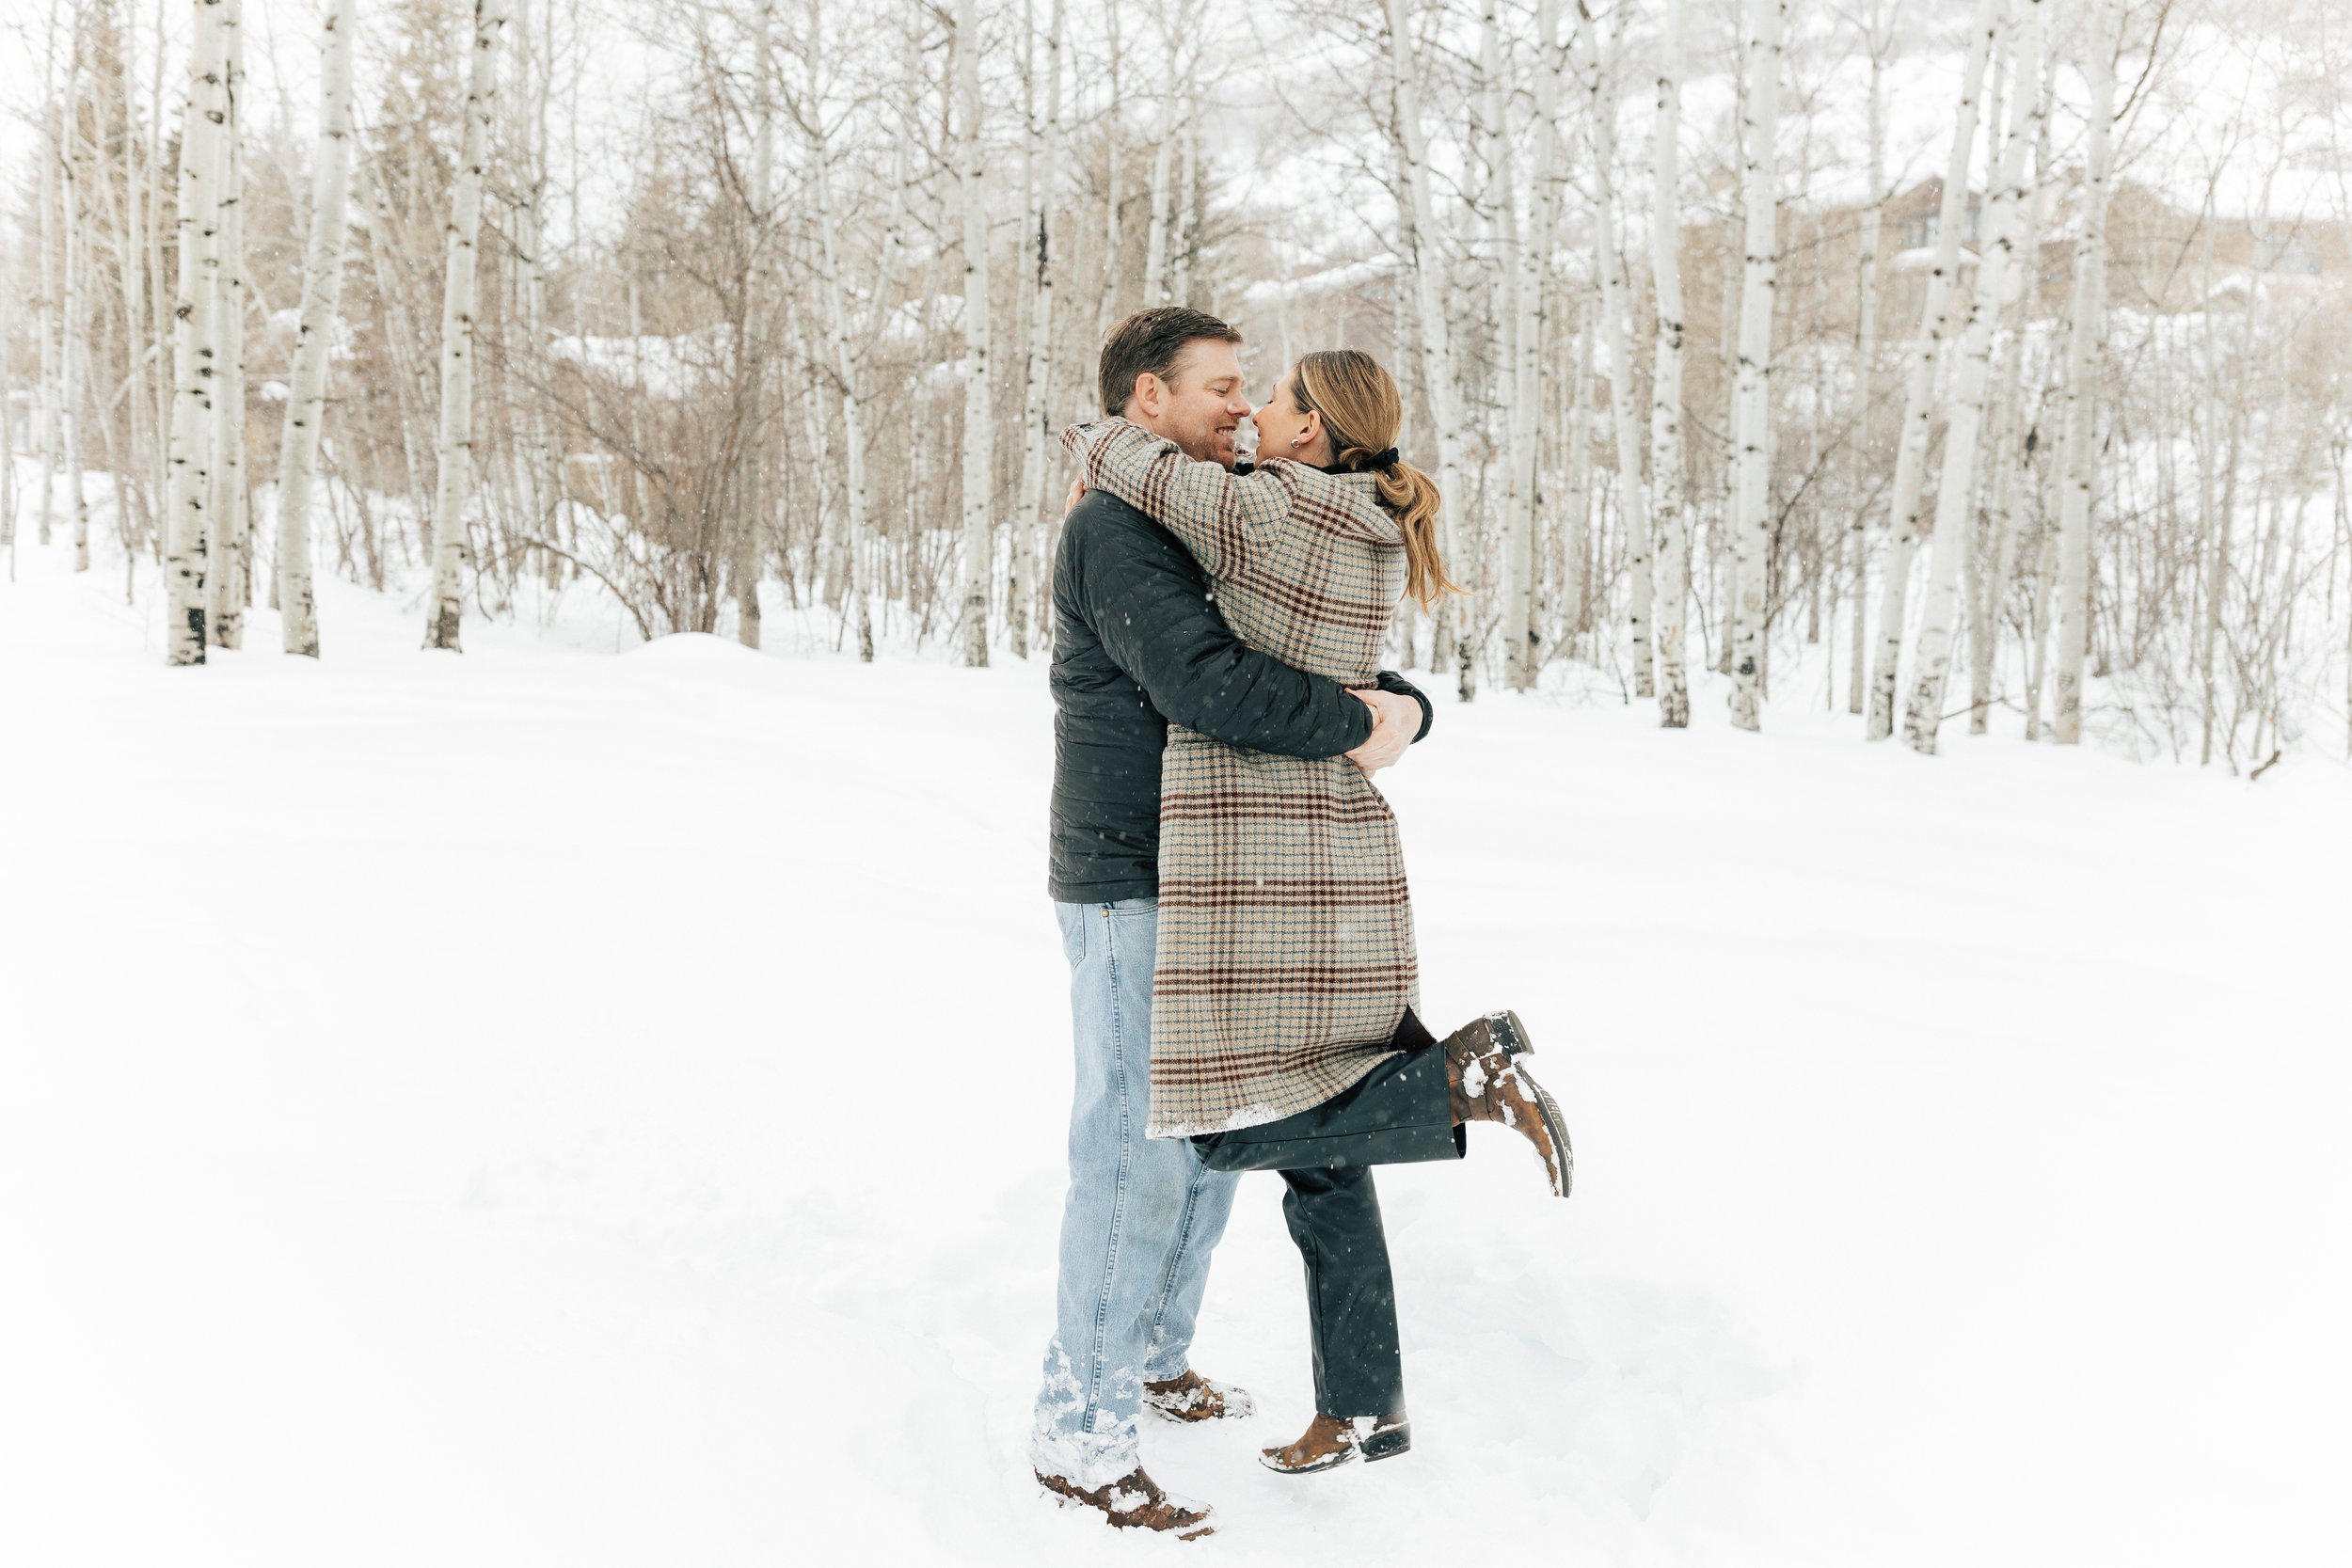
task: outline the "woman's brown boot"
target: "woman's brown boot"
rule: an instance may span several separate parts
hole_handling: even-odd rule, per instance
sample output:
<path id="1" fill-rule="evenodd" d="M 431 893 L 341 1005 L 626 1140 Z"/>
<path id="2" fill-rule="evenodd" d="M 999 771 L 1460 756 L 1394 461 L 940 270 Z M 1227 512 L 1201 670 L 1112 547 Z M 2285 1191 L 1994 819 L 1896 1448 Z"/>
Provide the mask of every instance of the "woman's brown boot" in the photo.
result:
<path id="1" fill-rule="evenodd" d="M 1301 1437 L 1287 1446 L 1261 1450 L 1261 1464 L 1280 1474 L 1306 1474 L 1334 1467 L 1360 1455 L 1367 1462 L 1391 1457 L 1410 1450 L 1410 1425 L 1402 1412 L 1384 1418 L 1364 1417 L 1347 1418 L 1318 1414 Z"/>
<path id="2" fill-rule="evenodd" d="M 1443 1041 L 1454 1116 L 1457 1122 L 1492 1122 L 1510 1127 L 1531 1141 L 1544 1160 L 1555 1196 L 1567 1196 L 1572 1185 L 1573 1157 L 1563 1117 L 1552 1099 L 1516 1060 L 1533 1050 L 1525 1030 L 1515 1012 L 1491 1013 L 1458 1030 Z"/>

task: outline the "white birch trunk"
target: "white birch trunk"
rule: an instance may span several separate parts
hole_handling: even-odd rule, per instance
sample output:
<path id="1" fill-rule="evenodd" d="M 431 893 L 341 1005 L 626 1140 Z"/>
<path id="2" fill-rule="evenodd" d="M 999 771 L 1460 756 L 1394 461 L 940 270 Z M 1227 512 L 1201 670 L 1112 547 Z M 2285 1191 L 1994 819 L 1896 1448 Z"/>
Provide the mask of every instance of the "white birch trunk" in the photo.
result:
<path id="1" fill-rule="evenodd" d="M 209 478 L 212 428 L 212 366 L 215 356 L 212 228 L 215 214 L 223 41 L 220 17 L 225 0 L 192 0 L 190 86 L 183 127 L 177 195 L 178 303 L 175 311 L 175 379 L 167 457 L 170 475 L 166 567 L 167 662 L 177 667 L 206 662 Z"/>
<path id="2" fill-rule="evenodd" d="M 1563 594 L 1566 637 L 1572 639 L 1588 629 L 1587 601 L 1591 579 L 1587 569 L 1591 511 L 1591 412 L 1595 321 L 1590 295 L 1581 290 L 1577 298 L 1574 339 L 1575 366 L 1571 384 L 1567 440 L 1568 451 L 1565 467 L 1566 513 L 1563 551 Z"/>
<path id="3" fill-rule="evenodd" d="M 2216 659 L 2221 633 L 2230 549 L 2230 515 L 2218 500 L 2217 467 L 2221 448 L 2219 351 L 2210 302 L 2214 299 L 2214 211 L 2210 191 L 2205 210 L 2200 297 L 2208 304 L 2201 313 L 2201 378 L 2198 455 L 2201 511 L 2212 541 L 2205 559 L 2204 610 L 2199 656 L 2201 685 L 2200 767 L 2211 762 L 2217 717 L 2218 673 Z"/>
<path id="4" fill-rule="evenodd" d="M 1530 690 L 1536 683 L 1541 653 L 1534 616 L 1537 570 L 1534 520 L 1539 486 L 1542 410 L 1546 404 L 1543 371 L 1550 261 L 1558 227 L 1560 141 L 1557 115 L 1565 60 L 1559 40 L 1559 0 L 1536 0 L 1536 55 L 1534 79 L 1535 148 L 1531 173 L 1528 230 L 1513 236 L 1514 360 L 1510 457 L 1511 478 L 1503 552 L 1502 633 L 1506 683 L 1513 690 Z"/>
<path id="5" fill-rule="evenodd" d="M 747 277 L 745 348 L 752 356 L 749 419 L 750 431 L 742 459 L 741 498 L 736 523 L 729 574 L 737 613 L 737 639 L 742 646 L 756 649 L 762 644 L 762 614 L 759 593 L 764 559 L 768 360 L 773 249 L 779 242 L 773 194 L 775 70 L 772 49 L 775 0 L 759 0 L 755 28 L 755 110 L 749 199 L 755 231 L 754 257 Z M 812 28 L 818 24 L 820 9 L 812 3 Z M 820 103 L 811 112 L 821 114 Z"/>
<path id="6" fill-rule="evenodd" d="M 153 547 L 159 564 L 166 559 L 170 527 L 166 498 L 170 484 L 169 440 L 177 372 L 172 346 L 176 329 L 170 281 L 167 279 L 163 236 L 163 165 L 165 55 L 163 0 L 158 0 L 157 29 L 152 51 L 144 224 L 147 251 L 146 323 L 148 339 L 159 355 L 153 381 L 153 441 L 149 480 L 157 498 L 158 524 Z"/>
<path id="7" fill-rule="evenodd" d="M 16 470 L 16 434 L 12 398 L 0 394 L 0 546 L 8 552 L 8 581 L 15 581 L 17 494 Z M 12 267 L 0 271 L 0 346 L 13 341 L 17 280 Z M 0 363 L 6 363 L 5 348 L 0 348 Z"/>
<path id="8" fill-rule="evenodd" d="M 1149 308 L 1166 303 L 1165 288 L 1168 245 L 1174 150 L 1179 133 L 1180 114 L 1164 100 L 1151 179 L 1146 256 L 1142 306 Z"/>
<path id="9" fill-rule="evenodd" d="M 244 273 L 241 99 L 244 91 L 242 0 L 223 0 L 219 8 L 223 40 L 220 139 L 217 150 L 215 309 L 213 412 L 215 424 L 210 477 L 212 528 L 209 630 L 215 647 L 241 649 L 245 609 L 249 600 L 249 523 L 245 465 L 244 316 L 246 288 Z"/>
<path id="10" fill-rule="evenodd" d="M 135 131 L 136 109 L 129 68 L 137 59 L 137 27 L 135 15 L 127 18 L 120 87 L 124 122 L 121 205 L 117 216 L 121 244 L 117 277 L 123 325 L 123 368 L 130 451 L 123 466 L 124 475 L 136 475 L 133 483 L 139 501 L 140 533 L 126 531 L 126 604 L 140 543 L 153 544 L 157 491 L 153 483 L 153 436 L 150 421 L 152 411 L 147 389 L 146 355 L 152 341 L 145 329 L 147 246 L 137 172 L 140 145 Z M 118 476 L 118 495 L 125 484 L 125 477 Z M 163 360 L 157 360 L 158 380 Z"/>
<path id="11" fill-rule="evenodd" d="M 1875 421 L 1880 322 L 1880 256 L 1883 241 L 1883 214 L 1886 196 L 1883 80 L 1885 58 L 1881 39 L 1882 8 L 1874 0 L 1869 15 L 1869 76 L 1867 119 L 1869 205 L 1865 213 L 1858 293 L 1858 348 L 1855 372 L 1858 399 L 1855 439 L 1852 444 L 1853 510 L 1849 529 L 1850 576 L 1852 589 L 1849 711 L 1856 716 L 1864 713 L 1867 655 L 1867 509 L 1861 504 L 1871 455 L 1866 436 Z"/>
<path id="12" fill-rule="evenodd" d="M 1410 226 L 1406 257 L 1416 295 L 1419 346 L 1438 446 L 1438 480 L 1443 505 L 1441 529 L 1448 559 L 1459 563 L 1462 531 L 1457 515 L 1464 503 L 1460 467 L 1464 439 L 1462 402 L 1454 372 L 1450 328 L 1445 309 L 1443 264 L 1421 115 L 1416 65 L 1403 0 L 1385 0 L 1397 147 L 1405 170 Z M 1459 659 L 1460 689 L 1465 700 L 1474 694 L 1474 649 L 1469 635 L 1448 637 L 1445 628 L 1464 626 L 1469 621 L 1458 605 L 1449 600 L 1438 609 L 1436 645 L 1454 647 Z"/>
<path id="13" fill-rule="evenodd" d="M 1679 266 L 1678 145 L 1684 0 L 1664 0 L 1652 151 L 1652 262 L 1656 313 L 1650 429 L 1651 505 L 1655 518 L 1656 560 L 1653 602 L 1657 689 L 1662 727 L 1686 728 L 1689 721 L 1686 615 L 1690 594 L 1687 577 L 1688 537 L 1683 482 L 1684 453 L 1680 422 L 1684 347 L 1684 303 Z"/>
<path id="14" fill-rule="evenodd" d="M 1108 49 L 1108 93 L 1104 115 L 1106 149 L 1106 198 L 1104 211 L 1103 281 L 1095 336 L 1098 343 L 1107 336 L 1116 310 L 1120 230 L 1122 148 L 1120 107 L 1122 100 L 1121 65 L 1120 8 L 1115 4 L 1104 8 Z"/>
<path id="15" fill-rule="evenodd" d="M 1738 575 L 1732 611 L 1733 682 L 1730 721 L 1738 727 L 1755 732 L 1761 724 L 1763 641 L 1766 634 L 1770 486 L 1770 370 L 1775 278 L 1779 78 L 1788 0 L 1753 0 L 1744 132 L 1744 237 L 1736 408 L 1738 464 L 1733 543 Z"/>
<path id="16" fill-rule="evenodd" d="M 2096 0 L 2085 63 L 2090 89 L 2087 148 L 2087 185 L 2077 253 L 2065 386 L 2063 474 L 2059 520 L 2052 737 L 2058 745 L 2078 744 L 2081 738 L 2084 669 L 2090 640 L 2089 581 L 2091 500 L 2095 471 L 2095 376 L 2104 329 L 2104 274 L 2110 130 L 2114 92 L 2114 60 L 2122 21 L 2121 0 Z"/>
<path id="17" fill-rule="evenodd" d="M 1043 118 L 1039 118 L 1034 69 L 1025 70 L 1027 111 L 1024 235 L 1027 249 L 1027 362 L 1025 372 L 1021 489 L 1012 542 L 1016 563 L 1032 551 L 1041 523 L 1048 462 L 1049 397 L 1054 294 L 1052 258 L 1052 204 L 1047 194 L 1058 166 L 1057 137 L 1060 103 L 1060 54 L 1065 23 L 1065 0 L 1053 0 L 1045 51 L 1046 93 Z M 1029 593 L 1014 592 L 1009 607 L 1014 657 L 1028 657 Z M 1033 16 L 1033 0 L 1025 0 L 1025 43 Z M 1040 554 L 1040 572 L 1050 575 L 1050 564 Z M 1025 48 L 1025 67 L 1029 67 L 1034 53 Z"/>
<path id="18" fill-rule="evenodd" d="M 451 219 L 446 232 L 437 481 L 433 522 L 433 592 L 424 646 L 460 652 L 465 569 L 469 554 L 465 511 L 472 487 L 472 396 L 477 259 L 483 183 L 497 91 L 496 50 L 506 18 L 506 0 L 475 0 L 462 149 L 453 185 Z"/>
<path id="19" fill-rule="evenodd" d="M 1596 261 L 1601 287 L 1601 309 L 1611 361 L 1611 410 L 1617 463 L 1616 498 L 1624 537 L 1629 580 L 1629 626 L 1635 696 L 1646 699 L 1655 695 L 1651 641 L 1652 546 L 1642 466 L 1642 438 L 1635 405 L 1635 382 L 1629 293 L 1615 169 L 1615 68 L 1622 50 L 1622 37 L 1603 48 L 1597 24 L 1588 15 L 1579 36 L 1587 92 L 1587 116 L 1595 159 L 1598 228 Z"/>
<path id="20" fill-rule="evenodd" d="M 2019 85 L 1987 206 L 1984 251 L 1970 300 L 1946 438 L 1931 545 L 1931 567 L 1905 721 L 1905 740 L 1924 755 L 1935 751 L 1960 602 L 1963 559 L 1975 551 L 1970 526 L 1977 504 L 1976 469 L 1995 325 L 2009 312 L 2016 288 L 2019 228 L 2026 198 L 2026 152 L 2038 136 L 2047 0 L 2018 0 L 2024 10 L 2023 29 L 2014 51 L 2013 74 Z"/>
<path id="21" fill-rule="evenodd" d="M 841 395 L 845 469 L 845 531 L 848 548 L 847 611 L 861 661 L 871 663 L 875 654 L 866 572 L 868 499 L 866 473 L 864 407 L 861 392 L 861 368 L 852 347 L 850 322 L 842 273 L 832 189 L 832 152 L 820 113 L 807 117 L 818 222 L 818 263 L 829 324 L 828 347 Z M 873 296 L 879 309 L 888 291 L 888 272 L 895 256 L 899 207 L 895 198 L 882 277 Z M 809 66 L 812 103 L 816 102 L 823 32 L 818 13 L 813 10 Z M 896 169 L 898 190 L 903 191 L 904 170 Z"/>
<path id="22" fill-rule="evenodd" d="M 983 145 L 980 134 L 979 44 L 977 0 L 958 0 L 956 30 L 958 89 L 958 157 L 963 225 L 963 277 L 964 415 L 962 477 L 961 655 L 967 668 L 987 666 L 993 535 L 991 510 L 993 471 L 993 447 L 989 380 L 991 353 L 988 237 Z"/>
<path id="23" fill-rule="evenodd" d="M 39 367 L 33 417 L 40 446 L 41 466 L 38 515 L 38 543 L 45 548 L 53 540 L 56 484 L 62 439 L 60 425 L 60 312 L 58 303 L 59 198 L 57 170 L 65 156 L 61 123 L 46 115 L 40 120 L 36 235 L 39 284 L 34 312 L 39 346 Z M 56 102 L 58 8 L 53 2 L 48 20 L 48 37 L 40 85 L 43 105 Z"/>
<path id="24" fill-rule="evenodd" d="M 279 458 L 277 511 L 278 578 L 285 653 L 316 657 L 320 651 L 311 561 L 310 505 L 322 433 L 326 384 L 337 322 L 346 235 L 345 212 L 349 184 L 353 36 L 356 30 L 356 0 L 328 0 L 321 46 L 321 136 L 314 152 L 310 223 L 298 334 Z"/>
<path id="25" fill-rule="evenodd" d="M 1872 670 L 1866 737 L 1876 741 L 1891 736 L 1913 552 L 1916 538 L 1926 457 L 1932 423 L 1932 396 L 1942 348 L 1950 332 L 1950 297 L 1965 218 L 1968 175 L 1978 125 L 1979 104 L 2000 8 L 1999 0 L 1981 0 L 1972 26 L 1952 145 L 1941 195 L 1935 259 L 1922 305 L 1921 345 L 1907 369 L 1904 408 L 1894 488 L 1888 513 L 1889 527 L 1876 657 Z"/>
<path id="26" fill-rule="evenodd" d="M 1191 306 L 1200 237 L 1198 228 L 1200 133 L 1197 121 L 1199 108 L 1198 88 L 1188 87 L 1183 132 L 1183 166 L 1177 192 L 1174 224 L 1171 235 L 1171 302 Z"/>
<path id="27" fill-rule="evenodd" d="M 58 181 L 63 309 L 60 325 L 58 392 L 70 516 L 73 534 L 73 571 L 88 570 L 88 515 L 81 445 L 84 365 L 87 355 L 84 336 L 82 214 L 75 143 L 82 74 L 77 63 L 69 65 L 58 148 Z"/>
<path id="28" fill-rule="evenodd" d="M 2026 199 L 2010 309 L 2010 358 L 2001 381 L 2001 399 L 1992 443 L 1991 570 L 1978 610 L 1972 648 L 1970 734 L 1980 735 L 1988 732 L 1994 673 L 2003 618 L 2016 573 L 2019 490 L 2026 468 L 2021 449 L 2024 391 L 2033 362 L 2027 351 L 2033 299 L 2039 285 L 2043 213 L 2050 182 L 2050 113 L 2058 52 L 2049 45 L 2048 18 L 2042 48 L 2044 71 L 2036 87 L 2041 99 L 2033 155 L 2035 173 Z"/>
<path id="29" fill-rule="evenodd" d="M 548 542 L 558 539 L 564 499 L 564 479 L 559 442 L 542 389 L 549 380 L 546 201 L 551 179 L 547 118 L 553 69 L 553 10 L 550 3 L 544 38 L 530 31 L 530 0 L 521 0 L 515 47 L 522 102 L 517 112 L 522 167 L 517 171 L 514 218 L 517 302 L 521 341 L 509 352 L 524 370 L 516 410 L 515 463 L 531 533 Z M 561 585 L 564 562 L 559 555 L 543 550 L 541 571 L 549 589 Z M 756 593 L 752 598 L 756 637 Z"/>

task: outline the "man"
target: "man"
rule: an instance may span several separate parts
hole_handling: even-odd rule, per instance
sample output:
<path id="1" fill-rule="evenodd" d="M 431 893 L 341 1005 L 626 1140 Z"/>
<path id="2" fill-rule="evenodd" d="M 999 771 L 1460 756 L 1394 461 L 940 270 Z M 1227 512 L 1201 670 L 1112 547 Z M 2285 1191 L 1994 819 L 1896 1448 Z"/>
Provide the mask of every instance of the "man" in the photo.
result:
<path id="1" fill-rule="evenodd" d="M 1057 709 L 1050 883 L 1072 967 L 1076 1077 L 1069 1146 L 1071 1175 L 1061 1235 L 1057 1334 L 1047 1353 L 1031 1446 L 1038 1480 L 1059 1497 L 1101 1511 L 1114 1523 L 1193 1537 L 1208 1533 L 1208 1508 L 1169 1498 L 1140 1467 L 1137 1422 L 1143 1407 L 1180 1421 L 1249 1415 L 1249 1396 L 1194 1373 L 1187 1356 L 1211 1251 L 1225 1228 L 1236 1177 L 1206 1169 L 1190 1139 L 1146 1139 L 1162 753 L 1169 722 L 1252 750 L 1307 757 L 1348 756 L 1370 771 L 1393 762 L 1429 725 L 1427 700 L 1390 672 L 1375 691 L 1352 691 L 1248 649 L 1224 625 L 1200 566 L 1173 537 L 1141 512 L 1100 491 L 1088 493 L 1067 516 L 1054 571 L 1057 628 L 1050 680 Z M 1199 310 L 1163 306 L 1126 318 L 1107 337 L 1100 362 L 1102 405 L 1175 442 L 1191 457 L 1235 466 L 1234 432 L 1250 412 L 1232 326 Z"/>

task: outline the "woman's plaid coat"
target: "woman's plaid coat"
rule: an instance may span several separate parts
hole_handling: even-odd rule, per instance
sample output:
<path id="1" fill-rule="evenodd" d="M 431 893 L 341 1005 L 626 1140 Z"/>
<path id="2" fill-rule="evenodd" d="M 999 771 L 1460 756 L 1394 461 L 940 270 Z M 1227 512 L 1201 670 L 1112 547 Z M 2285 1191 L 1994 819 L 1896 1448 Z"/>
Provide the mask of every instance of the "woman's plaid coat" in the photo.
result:
<path id="1" fill-rule="evenodd" d="M 1157 964 L 1153 995 L 1149 1133 L 1157 1136 L 1203 1134 L 1275 1121 L 1347 1090 L 1386 1055 L 1405 1008 L 1417 1003 L 1418 974 L 1410 904 L 1396 825 L 1384 799 L 1352 760 L 1294 758 L 1239 749 L 1175 725 L 1163 756 Z M 1232 629 L 1249 644 L 1301 670 L 1368 689 L 1408 573 L 1401 531 L 1368 473 L 1335 473 L 1275 459 L 1244 475 L 1185 457 L 1177 446 L 1124 420 L 1109 420 L 1067 430 L 1063 445 L 1082 459 L 1086 482 L 1135 505 L 1168 529 L 1200 562 Z"/>

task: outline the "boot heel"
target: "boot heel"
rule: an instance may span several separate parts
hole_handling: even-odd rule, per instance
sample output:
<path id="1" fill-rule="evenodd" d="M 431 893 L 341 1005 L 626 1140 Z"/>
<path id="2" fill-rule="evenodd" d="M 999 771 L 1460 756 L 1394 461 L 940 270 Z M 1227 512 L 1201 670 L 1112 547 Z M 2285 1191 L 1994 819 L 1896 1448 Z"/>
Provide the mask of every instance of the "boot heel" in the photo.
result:
<path id="1" fill-rule="evenodd" d="M 1401 1423 L 1395 1426 L 1377 1431 L 1359 1443 L 1359 1451 L 1365 1462 L 1369 1463 L 1408 1452 L 1411 1447 L 1410 1423 Z"/>
<path id="2" fill-rule="evenodd" d="M 1515 1011 L 1506 1009 L 1487 1016 L 1486 1021 L 1490 1040 L 1502 1051 L 1507 1059 L 1533 1053 L 1534 1048 L 1525 1027 Z"/>

